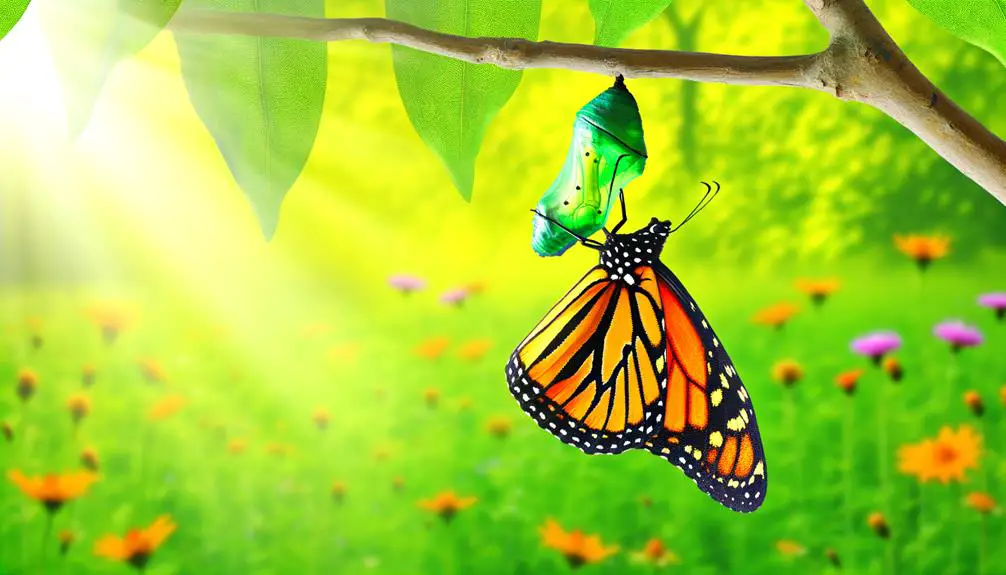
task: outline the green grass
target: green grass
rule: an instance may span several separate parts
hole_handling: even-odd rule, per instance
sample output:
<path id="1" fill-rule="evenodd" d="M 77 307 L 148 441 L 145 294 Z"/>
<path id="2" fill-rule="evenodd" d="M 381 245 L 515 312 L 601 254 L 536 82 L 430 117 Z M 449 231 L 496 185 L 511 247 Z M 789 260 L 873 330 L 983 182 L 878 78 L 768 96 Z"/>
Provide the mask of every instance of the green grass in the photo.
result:
<path id="1" fill-rule="evenodd" d="M 76 469 L 81 448 L 94 445 L 101 459 L 101 477 L 91 491 L 56 514 L 53 533 L 72 528 L 79 539 L 63 558 L 54 535 L 44 542 L 45 512 L 4 478 L 0 488 L 0 573 L 5 575 L 126 573 L 130 568 L 93 556 L 95 539 L 151 523 L 160 514 L 171 513 L 179 529 L 153 557 L 147 573 L 548 573 L 568 570 L 560 554 L 542 547 L 537 529 L 551 516 L 567 529 L 579 528 L 621 548 L 618 554 L 582 572 L 647 572 L 629 559 L 651 537 L 660 537 L 690 574 L 828 572 L 825 548 L 835 548 L 847 573 L 977 573 L 981 516 L 961 503 L 966 492 L 984 489 L 1003 502 L 1006 462 L 1001 442 L 1006 425 L 999 389 L 1006 381 L 1006 325 L 974 304 L 977 293 L 1003 287 L 984 264 L 964 270 L 939 263 L 922 279 L 910 268 L 846 262 L 838 272 L 844 287 L 820 309 L 811 309 L 791 287 L 796 270 L 753 276 L 742 269 L 716 273 L 685 266 L 679 274 L 703 305 L 751 392 L 761 427 L 770 476 L 767 503 L 753 515 L 739 515 L 718 506 L 664 461 L 643 452 L 589 457 L 549 436 L 520 411 L 506 389 L 503 367 L 512 347 L 576 278 L 493 286 L 458 309 L 445 308 L 430 292 L 401 297 L 383 287 L 360 291 L 346 313 L 304 305 L 290 315 L 259 300 L 254 313 L 213 333 L 215 322 L 193 307 L 149 295 L 137 298 L 143 317 L 109 347 L 83 312 L 92 294 L 8 292 L 3 301 L 0 418 L 13 424 L 17 438 L 0 444 L 1 467 L 36 474 Z M 897 472 L 897 448 L 963 422 L 978 428 L 985 438 L 979 467 L 964 485 L 919 484 Z M 852 337 L 883 327 L 902 333 L 905 379 L 897 386 L 847 348 Z M 953 316 L 978 325 L 987 343 L 954 356 L 930 334 L 933 323 Z M 79 373 L 85 362 L 97 365 L 91 412 L 75 436 L 64 401 L 81 387 Z M 448 488 L 479 501 L 446 524 L 416 504 Z M 754 310 L 781 300 L 800 301 L 804 311 L 779 333 L 750 323 Z M 790 357 L 805 367 L 805 378 L 789 390 L 770 380 L 771 365 Z M 184 410 L 162 422 L 147 421 L 149 406 L 166 393 L 188 398 Z M 39 373 L 38 393 L 24 406 L 13 392 L 18 371 L 24 367 Z M 834 375 L 852 367 L 868 368 L 855 396 L 849 399 L 834 386 Z M 147 384 L 135 365 L 140 357 L 157 357 L 169 375 L 166 385 Z M 416 356 L 414 347 L 434 335 L 452 338 L 447 354 L 435 361 Z M 472 338 L 490 338 L 495 346 L 475 363 L 455 356 L 460 344 Z M 885 542 L 866 526 L 872 511 L 884 511 L 894 536 Z M 969 413 L 960 398 L 967 388 L 980 391 L 987 413 L 980 420 Z M 503 440 L 486 433 L 486 420 L 499 415 L 510 417 L 513 432 Z M 1006 562 L 1006 550 L 991 543 L 983 560 L 989 575 Z M 1006 539 L 1001 515 L 992 514 L 985 523 L 989 543 Z M 31 349 L 25 317 L 40 318 L 43 347 Z M 798 542 L 807 554 L 784 558 L 774 546 L 784 538 Z M 328 408 L 333 420 L 323 431 L 310 418 L 316 407 Z M 332 359 L 331 346 L 359 345 L 355 358 Z M 336 479 L 346 485 L 345 501 L 337 505 L 328 491 Z M 433 386 L 443 394 L 435 409 L 425 405 L 422 392 Z M 322 321 L 332 330 L 308 337 L 304 326 Z M 273 441 L 291 447 L 284 457 L 266 452 Z M 233 438 L 248 442 L 242 455 L 227 451 Z M 405 488 L 391 487 L 399 475 Z"/>

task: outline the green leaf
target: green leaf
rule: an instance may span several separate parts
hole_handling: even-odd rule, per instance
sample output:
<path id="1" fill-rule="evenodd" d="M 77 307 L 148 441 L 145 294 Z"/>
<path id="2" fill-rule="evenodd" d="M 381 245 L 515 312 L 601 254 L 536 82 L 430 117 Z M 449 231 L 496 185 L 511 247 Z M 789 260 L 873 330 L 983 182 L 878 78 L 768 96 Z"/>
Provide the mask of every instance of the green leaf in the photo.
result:
<path id="1" fill-rule="evenodd" d="M 324 43 L 282 38 L 261 38 L 225 35 L 178 33 L 176 39 L 182 66 L 182 75 L 195 111 L 214 138 L 231 172 L 254 208 L 264 235 L 269 240 L 275 231 L 283 198 L 300 174 L 313 147 L 322 114 L 327 75 L 327 47 Z M 186 0 L 186 8 L 272 13 L 310 17 L 324 17 L 324 0 Z"/>
<path id="2" fill-rule="evenodd" d="M 2 39 L 14 26 L 20 19 L 31 0 L 0 0 L 0 39 Z"/>
<path id="3" fill-rule="evenodd" d="M 909 0 L 909 4 L 938 24 L 959 38 L 983 49 L 994 55 L 1002 64 L 1006 66 L 1006 0 Z"/>
<path id="4" fill-rule="evenodd" d="M 41 2 L 40 11 L 43 29 L 59 74 L 67 110 L 67 120 L 71 136 L 76 136 L 86 127 L 94 105 L 108 76 L 117 63 L 138 53 L 161 31 L 177 10 L 182 0 L 37 0 Z"/>
<path id="5" fill-rule="evenodd" d="M 595 21 L 595 34 L 594 43 L 599 46 L 614 47 L 621 43 L 628 35 L 654 18 L 667 8 L 671 0 L 589 0 L 589 7 Z"/>
<path id="6" fill-rule="evenodd" d="M 465 200 L 470 200 L 474 181 L 475 161 L 488 125 L 514 93 L 521 79 L 521 71 L 502 69 L 488 64 L 476 65 L 399 46 L 393 46 L 393 62 L 400 95 L 411 122 L 424 142 L 438 154 L 447 166 L 455 185 Z M 386 11 L 389 18 L 441 32 L 471 37 L 490 36 L 536 39 L 541 8 L 541 0 L 447 0 L 440 2 L 412 0 L 386 0 Z"/>

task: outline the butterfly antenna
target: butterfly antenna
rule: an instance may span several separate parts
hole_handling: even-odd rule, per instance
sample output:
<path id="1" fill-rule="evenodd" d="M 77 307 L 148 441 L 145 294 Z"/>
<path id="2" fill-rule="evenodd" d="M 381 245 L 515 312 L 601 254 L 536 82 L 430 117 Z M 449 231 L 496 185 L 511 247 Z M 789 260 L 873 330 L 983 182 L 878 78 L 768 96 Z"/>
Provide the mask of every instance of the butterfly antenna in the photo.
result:
<path id="1" fill-rule="evenodd" d="M 697 204 L 685 218 L 676 226 L 669 231 L 672 233 L 676 231 L 693 218 L 700 212 L 707 207 L 720 191 L 720 184 L 714 181 L 715 189 L 706 182 L 701 182 L 707 189 L 707 191 Z"/>
<path id="2" fill-rule="evenodd" d="M 561 223 L 554 219 L 532 208 L 531 212 L 548 221 L 554 224 L 574 237 L 583 245 L 595 249 L 599 249 L 603 247 L 602 243 L 596 241 L 578 234 Z"/>

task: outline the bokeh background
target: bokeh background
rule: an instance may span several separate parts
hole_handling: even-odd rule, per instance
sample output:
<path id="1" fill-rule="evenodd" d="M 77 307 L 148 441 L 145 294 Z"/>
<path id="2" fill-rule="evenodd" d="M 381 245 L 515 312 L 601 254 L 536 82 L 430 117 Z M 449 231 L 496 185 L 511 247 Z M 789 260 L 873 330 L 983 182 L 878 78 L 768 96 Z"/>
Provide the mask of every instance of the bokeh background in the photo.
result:
<path id="1" fill-rule="evenodd" d="M 700 180 L 718 180 L 724 188 L 716 202 L 669 240 L 663 259 L 689 287 L 730 351 L 756 405 L 770 473 L 770 490 L 762 510 L 744 516 L 719 507 L 664 461 L 644 453 L 588 457 L 539 430 L 510 398 L 502 369 L 510 353 L 538 319 L 595 261 L 588 249 L 542 260 L 530 250 L 530 209 L 563 165 L 575 111 L 612 80 L 568 71 L 527 70 L 515 95 L 490 126 L 479 156 L 472 203 L 461 200 L 440 160 L 417 137 L 400 103 L 388 47 L 352 42 L 330 44 L 328 90 L 317 145 L 285 202 L 274 240 L 263 240 L 253 213 L 188 101 L 169 32 L 113 72 L 84 133 L 68 140 L 61 91 L 32 6 L 0 46 L 0 355 L 0 467 L 32 476 L 96 468 L 99 478 L 85 494 L 51 514 L 5 476 L 0 487 L 0 574 L 127 572 L 131 566 L 94 555 L 96 542 L 169 516 L 178 527 L 149 558 L 148 573 L 560 573 L 574 567 L 542 534 L 550 518 L 566 533 L 587 533 L 584 572 L 803 573 L 840 569 L 850 573 L 1004 573 L 1006 526 L 995 502 L 1005 500 L 1006 324 L 977 302 L 978 294 L 1006 290 L 1006 209 L 894 122 L 871 108 L 798 89 L 720 86 L 665 80 L 629 81 L 641 109 L 649 154 L 646 173 L 627 190 L 631 227 L 654 215 L 678 221 L 701 196 Z M 799 1 L 683 2 L 631 35 L 625 46 L 766 55 L 822 50 L 828 37 Z M 914 62 L 950 96 L 999 135 L 1006 134 L 1006 70 L 994 57 L 942 31 L 903 1 L 877 0 L 869 5 Z M 585 1 L 545 0 L 539 38 L 590 43 L 594 27 Z M 929 473 L 959 465 L 962 479 L 920 481 L 928 470 L 904 473 L 904 448 L 938 437 L 944 427 L 979 441 L 936 442 L 957 456 L 929 463 Z M 881 328 L 899 333 L 900 382 L 849 348 L 852 339 Z M 950 251 L 923 271 L 893 243 L 896 233 L 949 237 Z M 983 334 L 982 344 L 953 353 L 932 327 L 950 318 L 965 321 Z M 383 15 L 381 1 L 330 1 L 329 16 Z M 794 284 L 823 277 L 837 280 L 839 288 L 817 307 Z M 787 301 L 799 309 L 780 329 L 754 322 L 757 312 Z M 449 490 L 466 504 L 448 522 L 432 506 Z M 422 278 L 425 287 L 406 295 L 388 283 L 396 273 Z M 783 386 L 776 366 L 786 359 L 800 365 L 799 379 Z M 851 396 L 835 383 L 839 373 L 864 369 Z M 87 412 L 75 425 L 67 401 L 86 396 Z M 979 394 L 983 415 L 963 400 L 967 390 Z M 443 293 L 461 289 L 462 302 L 444 303 Z"/>

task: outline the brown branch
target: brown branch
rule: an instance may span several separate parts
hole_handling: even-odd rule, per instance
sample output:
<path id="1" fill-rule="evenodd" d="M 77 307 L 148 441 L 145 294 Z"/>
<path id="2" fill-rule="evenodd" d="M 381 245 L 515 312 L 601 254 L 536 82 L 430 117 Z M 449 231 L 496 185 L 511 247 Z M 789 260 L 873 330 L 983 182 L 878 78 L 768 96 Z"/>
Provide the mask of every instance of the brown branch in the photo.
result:
<path id="1" fill-rule="evenodd" d="M 295 38 L 326 42 L 355 39 L 395 44 L 468 62 L 515 69 L 551 68 L 639 78 L 674 78 L 728 84 L 795 86 L 828 92 L 842 99 L 859 101 L 877 108 L 909 129 L 958 169 L 1006 205 L 1006 144 L 946 97 L 910 62 L 861 0 L 803 0 L 832 36 L 828 49 L 816 54 L 762 57 L 661 50 L 621 49 L 544 41 L 540 42 L 509 38 L 470 38 L 436 32 L 385 18 L 332 19 L 215 11 L 180 10 L 168 27 L 175 32 L 223 34 Z"/>

